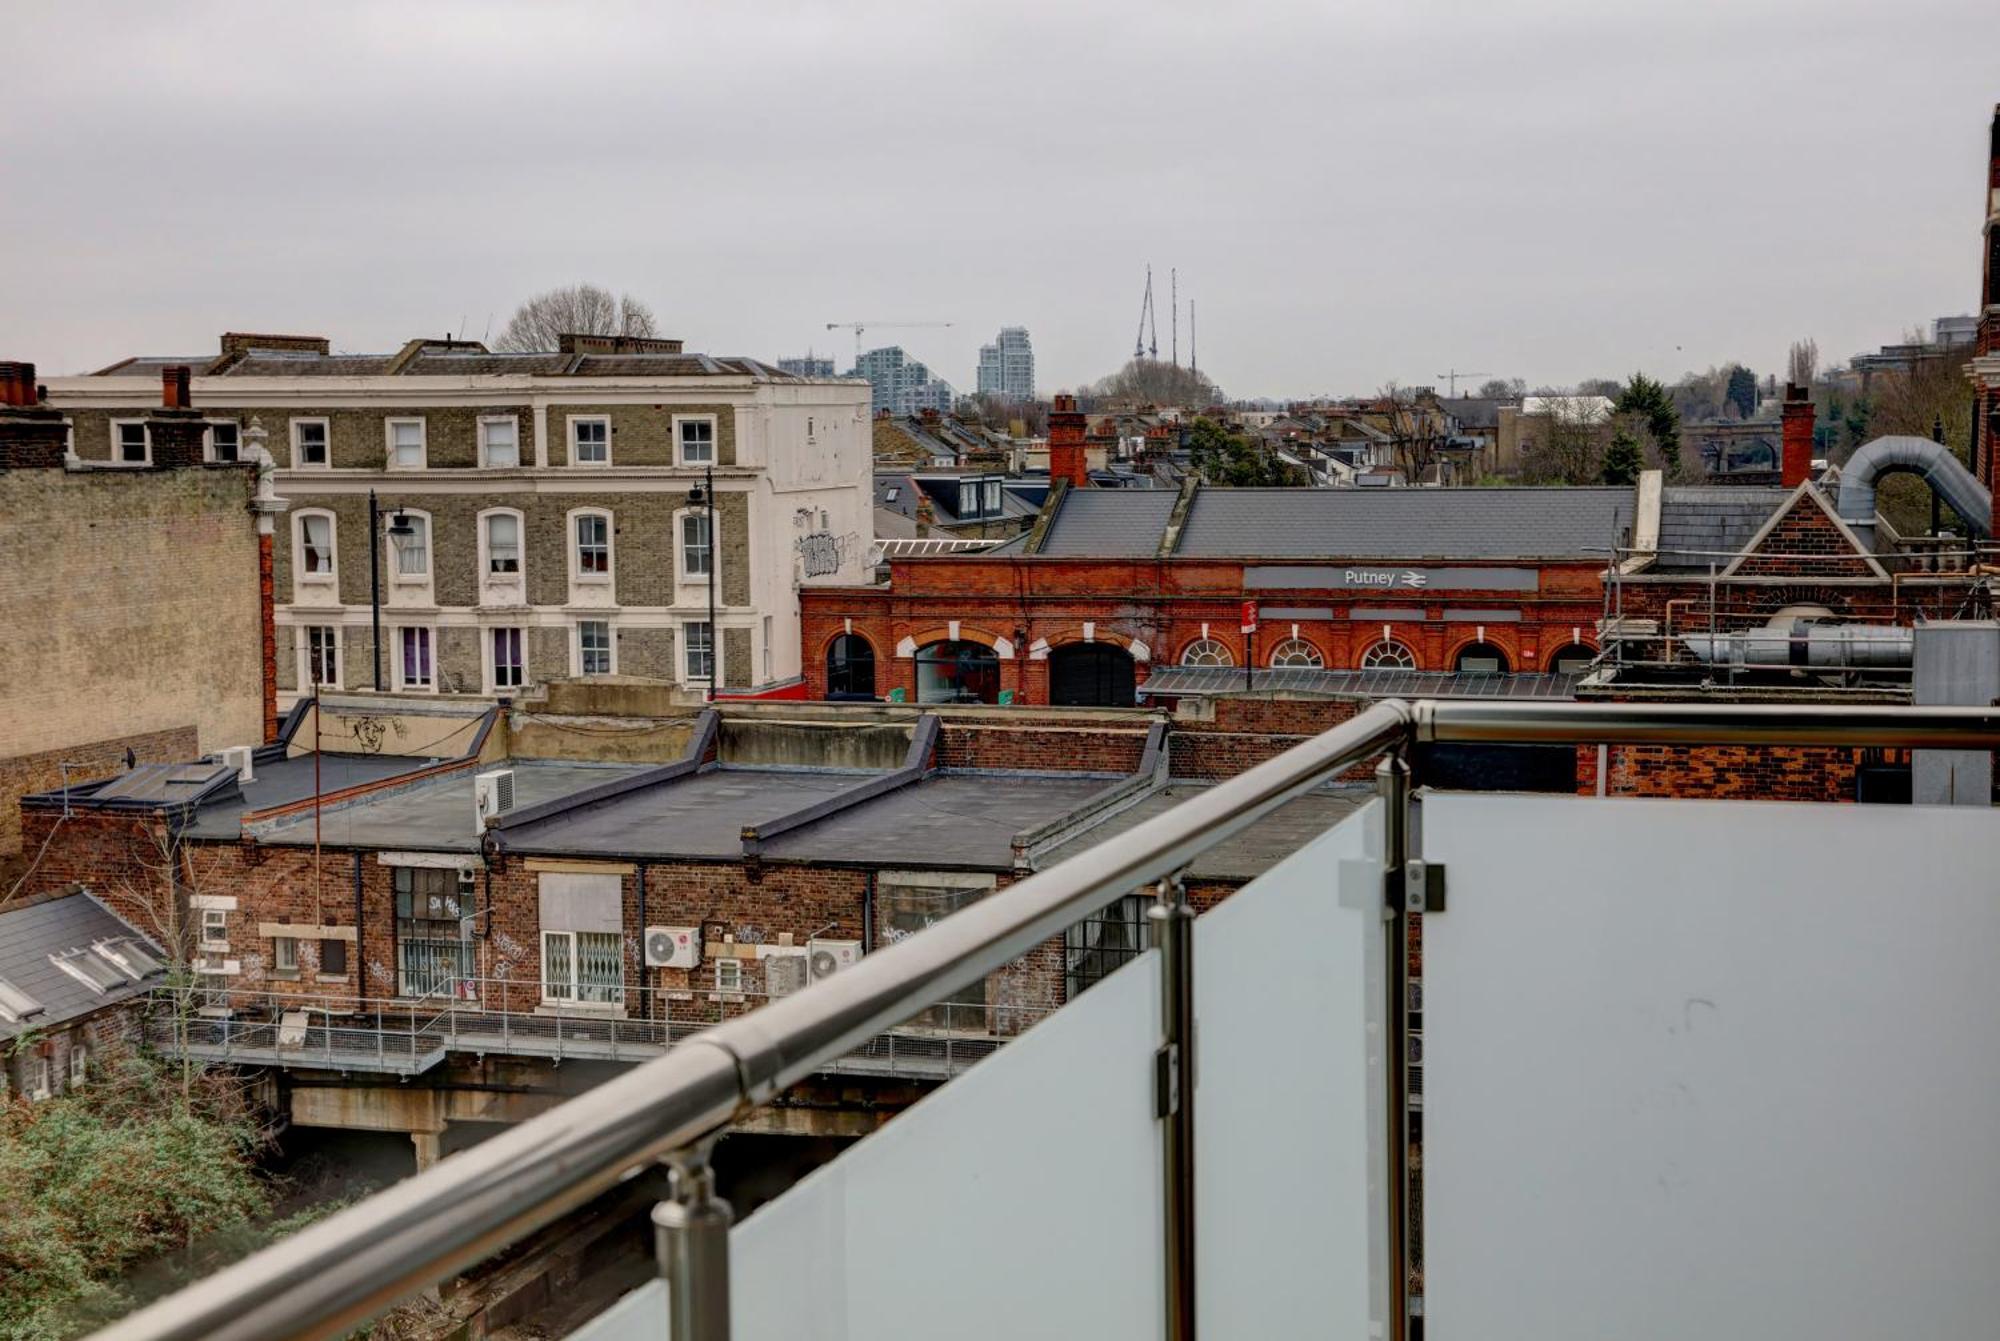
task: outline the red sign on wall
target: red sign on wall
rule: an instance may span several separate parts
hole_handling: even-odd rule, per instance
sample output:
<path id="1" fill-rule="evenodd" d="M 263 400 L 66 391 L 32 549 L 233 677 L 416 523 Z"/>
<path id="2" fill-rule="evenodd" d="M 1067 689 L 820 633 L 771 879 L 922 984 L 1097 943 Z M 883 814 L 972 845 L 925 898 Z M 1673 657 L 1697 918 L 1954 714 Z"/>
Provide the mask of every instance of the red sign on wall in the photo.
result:
<path id="1" fill-rule="evenodd" d="M 1258 606 L 1256 601 L 1243 601 L 1241 611 L 1241 631 L 1245 634 L 1255 632 L 1258 626 Z"/>

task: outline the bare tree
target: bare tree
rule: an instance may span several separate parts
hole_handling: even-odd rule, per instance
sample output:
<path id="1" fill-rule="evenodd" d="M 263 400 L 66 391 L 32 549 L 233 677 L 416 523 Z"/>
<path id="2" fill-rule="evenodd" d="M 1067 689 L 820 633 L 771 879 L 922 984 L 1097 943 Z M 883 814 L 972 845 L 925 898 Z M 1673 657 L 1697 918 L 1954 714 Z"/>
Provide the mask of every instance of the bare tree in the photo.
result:
<path id="1" fill-rule="evenodd" d="M 1396 463 L 1406 482 L 1413 485 L 1430 482 L 1434 475 L 1439 483 L 1444 482 L 1445 449 L 1449 441 L 1445 419 L 1431 393 L 1414 391 L 1392 382 L 1381 388 L 1387 430 L 1391 436 Z"/>
<path id="2" fill-rule="evenodd" d="M 552 351 L 558 348 L 558 337 L 566 333 L 655 337 L 659 331 L 651 309 L 628 294 L 615 296 L 607 290 L 589 283 L 548 290 L 529 299 L 518 308 L 495 343 L 495 349 L 510 352 Z"/>
<path id="3" fill-rule="evenodd" d="M 1542 413 L 1534 417 L 1534 427 L 1524 433 L 1522 452 L 1524 472 L 1531 483 L 1589 484 L 1598 482 L 1602 474 L 1604 454 L 1612 431 L 1610 418 L 1598 398 L 1575 395 L 1545 396 Z"/>
<path id="4" fill-rule="evenodd" d="M 1808 338 L 1790 344 L 1787 367 L 1787 377 L 1789 382 L 1800 387 L 1810 387 L 1817 376 L 1819 355 L 1816 339 Z"/>

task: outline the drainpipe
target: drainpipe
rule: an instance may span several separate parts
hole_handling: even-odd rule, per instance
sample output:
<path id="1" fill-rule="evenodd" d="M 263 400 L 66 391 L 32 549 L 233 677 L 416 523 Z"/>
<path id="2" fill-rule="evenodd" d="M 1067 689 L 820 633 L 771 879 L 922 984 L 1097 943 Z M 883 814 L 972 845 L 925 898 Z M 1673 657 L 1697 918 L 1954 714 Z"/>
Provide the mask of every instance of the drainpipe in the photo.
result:
<path id="1" fill-rule="evenodd" d="M 352 853 L 352 862 L 356 939 L 348 969 L 354 980 L 356 1009 L 360 1011 L 367 984 L 364 955 L 365 940 L 363 927 L 364 905 L 364 859 L 361 851 L 357 850 Z"/>
<path id="2" fill-rule="evenodd" d="M 640 973 L 640 1001 L 643 1018 L 650 1022 L 652 1015 L 651 976 L 645 962 L 646 908 L 646 864 L 640 861 L 635 867 L 637 917 L 640 933 L 639 969 Z"/>

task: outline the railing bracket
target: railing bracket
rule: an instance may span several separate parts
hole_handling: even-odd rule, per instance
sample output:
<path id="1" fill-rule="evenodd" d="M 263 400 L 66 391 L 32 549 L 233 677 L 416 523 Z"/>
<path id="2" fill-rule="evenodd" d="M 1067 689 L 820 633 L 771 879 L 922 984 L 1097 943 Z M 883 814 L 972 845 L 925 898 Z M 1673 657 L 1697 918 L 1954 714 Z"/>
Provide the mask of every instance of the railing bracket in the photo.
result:
<path id="1" fill-rule="evenodd" d="M 1175 1116 L 1179 1111 L 1181 1103 L 1181 1075 L 1179 1045 L 1170 1043 L 1158 1049 L 1155 1055 L 1156 1117 L 1163 1119 Z"/>
<path id="2" fill-rule="evenodd" d="M 1407 861 L 1405 868 L 1405 909 L 1409 912 L 1427 914 L 1443 913 L 1446 909 L 1446 866 L 1440 862 L 1430 862 L 1412 858 Z"/>

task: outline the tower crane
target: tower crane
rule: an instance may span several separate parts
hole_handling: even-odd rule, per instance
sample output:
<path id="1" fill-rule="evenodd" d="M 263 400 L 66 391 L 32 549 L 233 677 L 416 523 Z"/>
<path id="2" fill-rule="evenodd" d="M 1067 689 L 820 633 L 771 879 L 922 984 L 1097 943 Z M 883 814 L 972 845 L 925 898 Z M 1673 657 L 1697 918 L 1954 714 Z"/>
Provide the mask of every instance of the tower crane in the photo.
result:
<path id="1" fill-rule="evenodd" d="M 855 342 L 855 359 L 857 366 L 861 355 L 865 328 L 943 328 L 952 326 L 952 322 L 895 322 L 858 321 L 854 322 L 826 322 L 826 330 L 845 329 L 853 330 Z"/>
<path id="2" fill-rule="evenodd" d="M 1456 382 L 1460 379 L 1494 376 L 1494 374 L 1479 372 L 1469 372 L 1452 369 L 1436 375 L 1447 380 L 1450 388 L 1448 393 L 1452 398 L 1456 398 Z"/>

